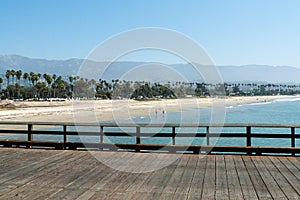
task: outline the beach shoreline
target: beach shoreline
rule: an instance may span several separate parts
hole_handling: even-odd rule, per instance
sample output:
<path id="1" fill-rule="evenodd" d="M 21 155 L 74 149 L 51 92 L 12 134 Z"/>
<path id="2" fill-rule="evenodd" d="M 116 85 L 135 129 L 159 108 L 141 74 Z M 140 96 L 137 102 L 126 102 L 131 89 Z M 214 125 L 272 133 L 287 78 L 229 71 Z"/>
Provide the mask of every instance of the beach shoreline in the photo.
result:
<path id="1" fill-rule="evenodd" d="M 289 96 L 280 95 L 276 96 L 260 96 L 238 97 L 214 98 L 197 98 L 175 99 L 169 99 L 150 101 L 120 100 L 95 100 L 75 101 L 53 102 L 13 102 L 1 101 L 0 104 L 9 103 L 15 109 L 4 109 L 0 110 L 0 121 L 14 121 L 37 122 L 72 122 L 81 120 L 77 117 L 82 115 L 84 121 L 89 120 L 89 116 L 93 115 L 93 119 L 100 121 L 134 117 L 137 116 L 149 116 L 156 112 L 169 112 L 179 110 L 184 110 L 196 108 L 202 108 L 214 106 L 230 106 L 264 102 L 272 101 L 278 99 L 284 99 L 299 98 L 299 96 Z"/>

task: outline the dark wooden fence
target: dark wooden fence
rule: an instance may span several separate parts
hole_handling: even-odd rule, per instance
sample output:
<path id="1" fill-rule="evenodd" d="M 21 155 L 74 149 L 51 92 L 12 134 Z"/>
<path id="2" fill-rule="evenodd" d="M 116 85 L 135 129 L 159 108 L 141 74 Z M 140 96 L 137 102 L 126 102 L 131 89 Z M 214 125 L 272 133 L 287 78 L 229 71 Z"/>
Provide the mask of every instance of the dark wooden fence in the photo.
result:
<path id="1" fill-rule="evenodd" d="M 300 137 L 296 130 L 300 129 L 300 125 L 274 124 L 201 124 L 197 125 L 193 124 L 115 124 L 76 123 L 62 123 L 40 122 L 31 123 L 23 122 L 0 122 L 0 134 L 13 134 L 27 135 L 27 140 L 7 139 L 9 140 L 0 140 L 0 146 L 9 147 L 16 147 L 37 148 L 42 147 L 60 149 L 69 149 L 73 150 L 82 148 L 87 149 L 112 150 L 143 151 L 173 152 L 212 153 L 239 153 L 251 155 L 254 154 L 260 155 L 266 153 L 300 155 L 300 146 L 296 146 L 296 142 Z M 290 146 L 281 147 L 267 146 L 253 146 L 252 142 L 254 138 L 267 139 L 286 139 L 290 140 Z M 245 141 L 245 146 L 238 145 L 232 146 L 218 146 L 210 143 L 215 138 L 243 138 Z M 177 142 L 178 138 L 203 138 L 205 141 L 205 145 L 184 145 Z M 125 137 L 134 138 L 135 142 L 130 144 L 126 143 L 109 143 L 105 142 L 105 137 Z M 80 140 L 74 142 L 68 141 L 68 136 L 79 136 L 81 137 L 96 136 L 100 139 L 96 142 L 80 142 Z M 143 143 L 143 138 L 170 138 L 170 144 L 147 144 Z M 60 141 L 34 140 L 33 135 L 55 135 L 63 137 Z M 182 128 L 191 128 L 205 130 L 195 133 L 184 133 L 177 131 Z M 237 132 L 213 132 L 215 128 L 237 128 Z M 90 127 L 97 128 L 98 131 L 78 131 L 73 127 Z M 149 128 L 165 128 L 160 132 L 155 134 L 146 131 Z M 288 129 L 288 133 L 273 133 L 276 128 L 284 129 Z M 270 131 L 262 133 L 251 131 L 255 128 L 262 128 Z M 121 129 L 117 129 L 117 131 L 106 131 L 112 128 L 123 128 L 134 130 L 126 132 Z M 52 130 L 48 127 L 61 127 L 60 130 Z M 26 127 L 26 129 L 15 129 L 21 126 Z M 34 129 L 37 125 L 40 129 Z"/>

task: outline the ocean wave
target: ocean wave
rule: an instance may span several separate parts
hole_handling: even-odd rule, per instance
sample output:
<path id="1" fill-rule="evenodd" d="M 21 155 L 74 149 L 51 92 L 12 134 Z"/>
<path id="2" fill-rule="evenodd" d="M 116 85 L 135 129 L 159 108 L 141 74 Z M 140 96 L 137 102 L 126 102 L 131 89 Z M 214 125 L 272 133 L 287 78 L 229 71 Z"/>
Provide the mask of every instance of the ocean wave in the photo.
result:
<path id="1" fill-rule="evenodd" d="M 256 105 L 264 105 L 271 104 L 274 102 L 272 101 L 267 101 L 265 102 L 260 102 L 245 104 L 247 105 L 251 105 L 249 106 Z"/>
<path id="2" fill-rule="evenodd" d="M 274 102 L 289 102 L 300 101 L 300 98 L 285 98 L 281 99 L 275 99 Z"/>

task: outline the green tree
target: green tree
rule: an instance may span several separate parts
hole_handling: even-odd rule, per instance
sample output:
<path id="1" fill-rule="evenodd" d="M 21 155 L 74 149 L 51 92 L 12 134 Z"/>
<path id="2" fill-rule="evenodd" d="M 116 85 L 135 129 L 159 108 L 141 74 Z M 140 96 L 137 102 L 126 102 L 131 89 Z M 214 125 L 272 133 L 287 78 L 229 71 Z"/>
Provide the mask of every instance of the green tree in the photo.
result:
<path id="1" fill-rule="evenodd" d="M 52 76 L 53 81 L 55 82 L 57 77 L 56 73 L 55 75 L 54 73 Z"/>
<path id="2" fill-rule="evenodd" d="M 7 80 L 7 88 L 10 84 L 10 80 L 11 72 L 10 70 L 7 70 L 5 76 Z"/>
<path id="3" fill-rule="evenodd" d="M 23 79 L 25 80 L 25 86 L 27 86 L 27 81 L 29 77 L 29 75 L 26 71 L 23 75 Z"/>
<path id="4" fill-rule="evenodd" d="M 13 86 L 14 84 L 14 77 L 16 74 L 15 70 L 11 70 L 12 82 Z"/>
<path id="5" fill-rule="evenodd" d="M 98 98 L 103 99 L 112 99 L 112 85 L 105 80 L 100 79 L 98 84 L 96 86 L 96 92 L 95 96 Z"/>
<path id="6" fill-rule="evenodd" d="M 2 90 L 3 78 L 0 77 L 0 90 Z"/>
<path id="7" fill-rule="evenodd" d="M 19 84 L 20 86 L 20 82 L 22 75 L 22 70 L 18 70 L 16 73 L 16 76 Z"/>

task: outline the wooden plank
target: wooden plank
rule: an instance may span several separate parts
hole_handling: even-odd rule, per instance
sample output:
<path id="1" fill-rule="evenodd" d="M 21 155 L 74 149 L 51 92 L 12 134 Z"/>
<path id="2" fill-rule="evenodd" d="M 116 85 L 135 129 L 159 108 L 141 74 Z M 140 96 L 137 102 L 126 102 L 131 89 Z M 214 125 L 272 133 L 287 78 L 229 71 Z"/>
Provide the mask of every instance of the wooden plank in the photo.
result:
<path id="1" fill-rule="evenodd" d="M 60 166 L 64 166 L 65 163 L 70 162 L 70 160 L 72 160 L 79 159 L 77 158 L 84 156 L 81 154 L 76 154 L 72 155 L 71 153 L 72 156 L 70 157 L 66 157 L 69 155 L 62 155 L 59 160 L 55 160 L 58 162 L 54 162 L 47 160 L 47 162 L 41 162 L 35 165 L 21 171 L 21 174 L 18 174 L 18 177 L 17 177 L 12 180 L 15 184 L 21 184 L 30 183 L 41 177 L 45 174 L 52 171 L 56 171 Z"/>
<path id="2" fill-rule="evenodd" d="M 298 194 L 296 192 L 277 168 L 271 161 L 272 158 L 270 159 L 264 156 L 263 163 L 268 170 L 269 172 L 276 181 L 276 182 L 281 189 L 284 193 L 288 200 L 289 199 L 295 199 L 295 196 L 296 198 Z"/>
<path id="3" fill-rule="evenodd" d="M 61 184 L 61 180 L 64 180 L 72 170 L 71 166 L 75 165 L 79 165 L 83 162 L 85 162 L 85 157 L 87 156 L 79 155 L 75 155 L 67 159 L 64 160 L 64 161 L 57 163 L 56 167 L 50 167 L 40 172 L 39 173 L 37 177 L 30 182 L 28 184 L 32 186 L 32 187 L 36 187 L 53 188 L 53 187 L 58 188 L 62 188 L 65 186 Z"/>
<path id="4" fill-rule="evenodd" d="M 229 198 L 232 199 L 243 199 L 243 195 L 241 186 L 240 185 L 239 179 L 235 165 L 233 158 L 233 156 L 224 156 L 226 167 L 227 182 L 228 186 Z"/>
<path id="5" fill-rule="evenodd" d="M 118 197 L 121 193 L 118 192 L 120 191 L 116 191 L 116 188 L 122 184 L 127 184 L 123 181 L 127 179 L 125 178 L 132 178 L 130 177 L 135 175 L 129 171 L 134 170 L 130 168 L 132 167 L 136 167 L 138 166 L 137 157 L 141 158 L 141 154 L 128 153 L 126 159 L 122 159 L 122 165 L 124 166 L 116 171 L 118 172 L 114 173 L 119 175 L 115 176 L 111 176 L 108 182 L 105 184 L 104 189 L 107 190 L 111 191 L 112 196 L 108 196 L 108 198 L 117 195 Z M 120 193 L 118 194 L 112 194 L 114 193 Z"/>
<path id="6" fill-rule="evenodd" d="M 111 183 L 106 184 L 105 189 L 111 191 L 111 194 L 108 195 L 107 198 L 114 199 L 120 198 L 123 199 L 126 195 L 126 199 L 133 195 L 125 191 L 130 187 L 130 184 L 136 181 L 137 177 L 144 177 L 148 174 L 144 175 L 143 173 L 134 173 L 138 171 L 135 170 L 139 170 L 143 171 L 143 168 L 144 170 L 146 166 L 142 166 L 141 170 L 136 168 L 137 167 L 139 163 L 147 162 L 147 155 L 143 154 L 133 154 L 132 158 L 130 162 L 130 163 L 134 163 L 136 164 L 129 165 L 125 170 L 130 171 L 128 172 L 122 172 L 121 171 L 120 176 L 112 178 L 110 182 Z M 120 197 L 120 195 L 122 196 L 124 197 Z"/>
<path id="7" fill-rule="evenodd" d="M 64 159 L 64 154 L 62 153 L 57 152 L 57 153 L 46 158 L 36 157 L 35 161 L 34 161 L 27 165 L 22 166 L 13 170 L 11 170 L 8 172 L 0 175 L 0 184 L 1 184 L 10 180 L 14 179 L 14 182 L 17 183 L 16 180 L 17 179 L 23 182 L 23 178 L 30 173 L 41 168 L 44 168 L 49 166 L 50 165 L 54 165 L 56 164 L 52 162 L 58 161 Z"/>
<path id="8" fill-rule="evenodd" d="M 145 198 L 151 196 L 147 193 L 149 192 L 133 192 L 131 198 L 129 199 L 134 200 L 140 200 L 147 199 Z M 150 197 L 149 199 L 151 199 Z"/>
<path id="9" fill-rule="evenodd" d="M 34 191 L 38 192 L 43 189 L 43 182 L 39 183 L 38 179 L 45 176 L 50 172 L 54 170 L 54 171 L 61 166 L 62 166 L 67 162 L 72 159 L 77 159 L 80 155 L 82 158 L 82 154 L 79 154 L 75 155 L 69 159 L 65 159 L 65 162 L 51 163 L 46 163 L 44 167 L 42 168 L 37 168 L 34 172 L 28 171 L 27 173 L 23 174 L 18 173 L 16 177 L 10 181 L 4 183 L 7 184 L 16 184 L 21 186 L 19 187 L 18 187 L 6 193 L 2 196 L 0 196 L 2 198 L 6 198 L 4 199 L 10 198 L 18 194 L 21 194 L 25 196 L 33 192 Z M 38 165 L 40 164 L 35 164 Z"/>
<path id="10" fill-rule="evenodd" d="M 173 197 L 174 199 L 183 199 L 183 196 L 180 198 L 180 195 L 184 194 L 184 196 L 187 196 L 190 190 L 191 184 L 195 173 L 198 160 L 198 158 L 192 155 L 182 155 L 184 156 L 188 156 L 189 158 L 189 160 L 186 166 L 180 183 L 177 187 Z"/>
<path id="11" fill-rule="evenodd" d="M 23 163 L 25 160 L 33 158 L 37 154 L 34 152 L 30 152 L 26 153 L 22 151 L 17 151 L 14 149 L 10 149 L 15 151 L 5 151 L 0 149 L 1 161 L 0 165 L 2 171 L 2 167 L 4 167 L 8 165 L 14 165 L 10 163 L 15 163 L 20 162 L 21 159 Z"/>
<path id="12" fill-rule="evenodd" d="M 160 155 L 161 158 L 159 160 L 161 161 L 157 164 L 165 166 L 167 166 L 163 168 L 150 173 L 148 178 L 141 183 L 141 187 L 136 191 L 139 193 L 141 192 L 145 194 L 144 195 L 142 199 L 157 199 L 161 196 L 163 191 L 166 187 L 170 180 L 181 158 L 176 155 L 169 156 L 167 157 L 163 155 Z M 164 158 L 166 159 L 161 159 Z"/>
<path id="13" fill-rule="evenodd" d="M 300 158 L 295 157 L 291 157 L 288 159 L 290 163 L 291 162 L 299 171 L 300 169 Z"/>
<path id="14" fill-rule="evenodd" d="M 57 195 L 61 195 L 62 190 L 65 186 L 59 184 L 60 180 L 65 180 L 65 178 L 68 178 L 68 174 L 72 171 L 72 166 L 81 166 L 79 165 L 83 163 L 90 164 L 86 162 L 89 160 L 89 156 L 78 155 L 82 157 L 73 156 L 71 160 L 67 160 L 61 167 L 59 162 L 57 168 L 51 171 L 52 170 L 47 169 L 44 174 L 27 185 L 29 185 L 33 188 L 38 189 L 40 188 L 40 193 L 44 188 L 47 188 L 56 190 L 57 191 L 50 195 L 54 196 Z M 39 192 L 39 191 L 31 191 L 30 194 L 34 196 L 35 195 L 39 195 L 34 193 Z M 79 175 L 81 174 L 82 175 L 79 170 Z M 68 189 L 70 188 L 66 188 L 64 189 Z"/>
<path id="15" fill-rule="evenodd" d="M 289 161 L 293 159 L 291 158 L 282 158 L 280 159 L 279 159 L 289 170 L 293 176 L 294 175 L 297 178 L 299 182 L 300 183 L 300 171 L 298 167 L 291 162 Z M 295 189 L 297 189 L 297 191 L 300 191 L 300 189 L 299 189 L 300 185 L 299 183 L 298 186 L 297 184 L 295 187 L 299 186 L 299 187 Z"/>
<path id="16" fill-rule="evenodd" d="M 174 195 L 175 192 L 177 187 L 179 186 L 182 180 L 182 177 L 185 169 L 190 158 L 191 157 L 186 156 L 182 156 L 179 161 L 179 162 L 176 166 L 176 168 L 168 182 L 166 186 L 162 192 L 162 194 L 169 194 Z M 162 198 L 161 196 L 160 198 Z"/>
<path id="17" fill-rule="evenodd" d="M 290 185 L 294 190 L 297 193 L 294 193 L 293 198 L 295 197 L 300 198 L 300 194 L 299 181 L 294 175 L 278 158 L 274 157 L 273 156 L 270 160 L 276 167 L 284 177 Z M 294 191 L 289 191 L 292 192 Z"/>
<path id="18" fill-rule="evenodd" d="M 244 160 L 245 165 L 250 177 L 256 192 L 259 199 L 272 199 L 272 197 L 264 181 L 260 175 L 257 169 L 253 163 L 250 157 L 243 157 L 243 162 Z"/>
<path id="19" fill-rule="evenodd" d="M 53 188 L 44 188 L 38 189 L 40 188 L 35 188 L 33 191 L 32 189 L 30 193 L 26 192 L 26 194 L 23 198 L 22 196 L 22 200 L 35 200 L 46 199 L 50 196 L 56 193 L 57 193 L 63 189 Z"/>
<path id="20" fill-rule="evenodd" d="M 54 186 L 59 188 L 68 187 L 69 185 L 76 177 L 84 175 L 85 170 L 88 171 L 88 169 L 86 169 L 82 163 L 88 163 L 89 160 L 87 156 L 81 156 L 83 155 L 78 156 L 78 158 L 75 154 L 72 159 L 66 159 L 66 161 L 57 164 L 57 168 L 49 168 L 45 171 L 46 172 L 29 183 L 36 186 L 34 187 L 50 187 L 50 188 Z M 80 166 L 80 170 L 76 169 L 72 166 Z"/>
<path id="21" fill-rule="evenodd" d="M 257 195 L 254 188 L 253 183 L 252 183 L 249 175 L 245 165 L 243 161 L 241 156 L 234 156 L 233 158 L 238 176 L 243 194 L 244 199 L 255 200 L 253 199 L 258 199 Z"/>
<path id="22" fill-rule="evenodd" d="M 207 158 L 206 169 L 204 181 L 203 186 L 202 197 L 200 198 L 205 199 L 215 199 L 215 180 L 216 182 L 215 170 L 216 166 L 215 165 L 215 159 L 216 159 L 214 155 L 208 155 Z"/>
<path id="23" fill-rule="evenodd" d="M 276 182 L 276 179 L 274 179 L 269 171 L 265 166 L 263 162 L 264 162 L 264 157 L 251 157 L 252 160 L 260 175 L 266 184 L 267 187 L 273 199 L 283 199 L 287 198 L 281 189 Z"/>
<path id="24" fill-rule="evenodd" d="M 100 174 L 97 178 L 102 181 L 100 181 L 95 184 L 91 189 L 97 191 L 103 190 L 104 188 L 109 187 L 111 187 L 108 185 L 113 185 L 112 180 L 115 180 L 115 178 L 121 176 L 124 172 L 114 169 L 108 167 Z M 130 160 L 133 155 L 132 153 L 123 153 L 119 152 L 120 154 L 116 157 L 112 154 L 108 154 L 110 159 L 106 160 L 106 164 L 109 166 L 110 166 L 110 162 L 112 163 L 116 162 L 117 163 L 121 160 L 123 161 Z M 118 154 L 118 152 L 117 152 L 114 153 L 117 154 Z M 121 155 L 123 156 L 120 156 Z"/>
<path id="25" fill-rule="evenodd" d="M 110 193 L 109 191 L 105 190 L 99 190 L 101 191 L 96 191 L 94 195 L 89 199 L 92 200 L 103 200 L 107 199 L 107 197 Z"/>
<path id="26" fill-rule="evenodd" d="M 58 177 L 54 182 L 57 187 L 63 187 L 69 189 L 80 188 L 79 185 L 83 183 L 78 181 L 85 179 L 84 176 L 88 175 L 94 167 L 96 167 L 94 163 L 95 163 L 94 159 L 90 158 L 82 157 L 73 162 L 73 161 L 68 163 L 68 166 L 62 168 L 66 169 L 61 173 L 60 174 L 64 177 Z M 75 184 L 78 183 L 78 185 L 73 186 L 73 184 Z"/>
<path id="27" fill-rule="evenodd" d="M 2 157 L 3 154 L 1 153 L 4 152 L 0 150 L 1 157 L 0 168 L 0 174 L 2 174 L 9 170 L 17 169 L 24 165 L 30 164 L 30 163 L 38 160 L 39 158 L 36 157 L 36 152 L 34 151 L 30 151 L 26 153 L 22 151 L 16 151 L 15 149 L 11 149 L 15 151 L 7 151 L 9 152 L 6 157 L 4 156 Z"/>
<path id="28" fill-rule="evenodd" d="M 101 164 L 97 165 L 99 166 L 92 167 L 92 169 L 89 169 L 85 171 L 89 171 L 83 175 L 82 175 L 77 179 L 73 180 L 73 182 L 67 187 L 72 188 L 78 188 L 85 189 L 89 191 L 93 191 L 90 188 L 94 186 L 97 183 L 101 181 L 101 179 L 99 179 L 104 171 L 107 170 L 106 166 L 104 166 Z"/>
<path id="29" fill-rule="evenodd" d="M 219 199 L 229 199 L 229 195 L 227 179 L 226 165 L 225 164 L 224 156 L 216 156 L 216 197 L 214 198 Z"/>
<path id="30" fill-rule="evenodd" d="M 131 199 L 132 194 L 128 193 L 120 192 L 114 192 L 114 193 L 109 195 L 104 199 L 110 200 L 114 200 L 127 199 Z"/>
<path id="31" fill-rule="evenodd" d="M 138 153 L 139 157 L 136 157 L 136 164 L 133 164 L 134 168 L 130 169 L 133 173 L 127 174 L 127 177 L 122 180 L 116 189 L 117 191 L 121 191 L 122 192 L 127 193 L 130 191 L 139 191 L 140 188 L 143 183 L 148 179 L 152 179 L 151 175 L 154 174 L 150 171 L 148 170 L 152 170 L 153 164 L 154 162 L 158 167 L 162 164 L 165 157 L 163 156 L 157 156 L 154 154 L 139 154 Z M 139 166 L 138 171 L 136 171 L 136 166 Z M 159 171 L 159 168 L 158 170 L 155 171 Z"/>
<path id="32" fill-rule="evenodd" d="M 206 170 L 207 156 L 196 156 L 197 160 L 197 166 L 196 166 L 193 178 L 191 182 L 190 188 L 188 196 L 188 199 L 200 199 L 202 194 L 203 188 L 202 190 L 204 183 L 204 179 Z"/>
<path id="33" fill-rule="evenodd" d="M 55 200 L 60 199 L 69 200 L 73 200 L 77 198 L 86 191 L 78 188 L 76 189 L 63 189 L 58 192 L 51 195 L 46 199 L 49 200 Z"/>
<path id="34" fill-rule="evenodd" d="M 88 190 L 83 193 L 83 194 L 76 198 L 76 200 L 88 200 L 92 199 L 92 197 L 97 193 L 94 191 Z"/>

